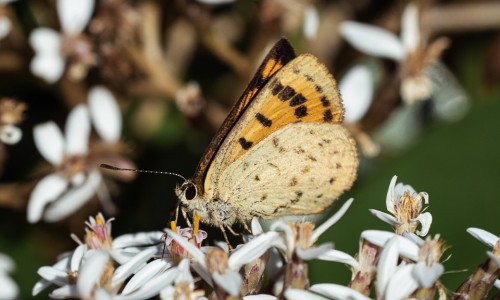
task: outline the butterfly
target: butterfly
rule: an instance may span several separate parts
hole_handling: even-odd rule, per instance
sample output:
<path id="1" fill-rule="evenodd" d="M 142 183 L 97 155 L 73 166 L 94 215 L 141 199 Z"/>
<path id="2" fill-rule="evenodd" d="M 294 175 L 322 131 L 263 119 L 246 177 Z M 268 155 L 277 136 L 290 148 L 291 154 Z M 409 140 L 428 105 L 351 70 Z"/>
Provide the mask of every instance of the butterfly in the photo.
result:
<path id="1" fill-rule="evenodd" d="M 287 39 L 281 39 L 273 47 L 264 59 L 250 83 L 210 143 L 202 157 L 193 177 L 175 188 L 183 212 L 204 223 L 219 227 L 227 240 L 225 228 L 233 232 L 230 227 L 237 222 L 247 228 L 247 224 L 253 217 L 271 219 L 291 215 L 307 215 L 321 213 L 339 198 L 343 192 L 351 187 L 356 177 L 358 161 L 356 145 L 349 133 L 342 125 L 344 109 L 336 82 L 326 67 L 310 54 L 296 55 Z"/>

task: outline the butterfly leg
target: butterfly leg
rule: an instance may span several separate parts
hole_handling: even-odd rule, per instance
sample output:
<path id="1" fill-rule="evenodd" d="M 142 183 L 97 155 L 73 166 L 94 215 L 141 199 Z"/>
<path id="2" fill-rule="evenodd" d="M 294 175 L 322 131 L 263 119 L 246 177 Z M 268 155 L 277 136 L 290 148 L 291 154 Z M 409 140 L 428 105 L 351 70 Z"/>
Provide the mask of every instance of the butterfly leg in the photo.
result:
<path id="1" fill-rule="evenodd" d="M 235 236 L 239 236 L 242 234 L 236 233 L 229 225 L 227 228 L 230 233 Z"/>
<path id="2" fill-rule="evenodd" d="M 250 228 L 249 228 L 247 223 L 246 222 L 242 222 L 244 230 L 245 230 L 249 233 L 252 234 L 252 232 Z"/>
<path id="3" fill-rule="evenodd" d="M 187 215 L 187 212 L 185 208 L 183 207 L 181 207 L 181 212 L 184 219 L 186 220 L 188 227 L 192 227 L 192 225 Z"/>
<path id="4" fill-rule="evenodd" d="M 224 225 L 220 224 L 222 225 L 219 225 L 219 227 L 224 237 L 226 243 L 230 251 L 232 251 L 233 248 L 232 247 L 228 239 L 226 232 L 224 228 Z"/>

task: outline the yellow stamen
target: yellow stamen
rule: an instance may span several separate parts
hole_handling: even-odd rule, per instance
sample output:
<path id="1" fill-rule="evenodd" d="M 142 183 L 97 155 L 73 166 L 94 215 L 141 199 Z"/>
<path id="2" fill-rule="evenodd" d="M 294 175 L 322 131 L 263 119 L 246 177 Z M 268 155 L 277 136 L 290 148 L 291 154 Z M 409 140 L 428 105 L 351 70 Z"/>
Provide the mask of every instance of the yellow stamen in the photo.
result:
<path id="1" fill-rule="evenodd" d="M 171 230 L 174 232 L 176 232 L 176 222 L 175 221 L 171 221 L 170 224 Z"/>
<path id="2" fill-rule="evenodd" d="M 196 235 L 198 232 L 199 230 L 200 216 L 196 214 L 194 215 L 193 226 L 193 233 Z"/>
<path id="3" fill-rule="evenodd" d="M 103 225 L 104 223 L 100 215 L 96 215 L 96 223 L 99 225 Z"/>

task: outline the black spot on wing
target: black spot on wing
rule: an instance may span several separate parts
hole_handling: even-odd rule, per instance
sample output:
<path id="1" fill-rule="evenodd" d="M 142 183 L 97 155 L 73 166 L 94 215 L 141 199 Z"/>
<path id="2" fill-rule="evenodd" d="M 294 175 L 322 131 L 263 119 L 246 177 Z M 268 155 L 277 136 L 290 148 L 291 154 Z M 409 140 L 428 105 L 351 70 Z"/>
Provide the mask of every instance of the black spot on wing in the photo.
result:
<path id="1" fill-rule="evenodd" d="M 315 89 L 318 93 L 322 93 L 323 91 L 322 87 L 318 85 L 315 85 Z"/>
<path id="2" fill-rule="evenodd" d="M 307 107 L 303 105 L 300 106 L 295 109 L 295 115 L 297 118 L 301 118 L 307 116 L 308 112 L 307 114 Z"/>
<path id="3" fill-rule="evenodd" d="M 330 100 L 324 96 L 321 99 L 322 105 L 325 107 L 329 107 L 331 104 Z"/>
<path id="4" fill-rule="evenodd" d="M 243 137 L 239 139 L 239 142 L 243 149 L 246 150 L 250 148 L 253 144 L 253 142 L 249 141 L 248 141 L 244 138 Z"/>
<path id="5" fill-rule="evenodd" d="M 282 101 L 286 101 L 294 96 L 295 96 L 296 92 L 292 87 L 288 86 L 285 86 L 282 91 L 278 94 L 278 98 Z"/>
<path id="6" fill-rule="evenodd" d="M 308 100 L 300 93 L 299 93 L 295 95 L 290 102 L 289 105 L 292 107 L 300 105 L 306 102 Z"/>
<path id="7" fill-rule="evenodd" d="M 274 96 L 275 96 L 280 93 L 283 89 L 284 87 L 278 80 L 274 80 L 271 87 L 272 89 L 271 91 Z"/>
<path id="8" fill-rule="evenodd" d="M 333 119 L 332 111 L 329 109 L 328 109 L 324 111 L 323 118 L 325 122 L 331 122 Z"/>
<path id="9" fill-rule="evenodd" d="M 270 127 L 272 125 L 272 121 L 260 113 L 258 113 L 256 114 L 256 118 L 263 126 L 267 127 Z"/>

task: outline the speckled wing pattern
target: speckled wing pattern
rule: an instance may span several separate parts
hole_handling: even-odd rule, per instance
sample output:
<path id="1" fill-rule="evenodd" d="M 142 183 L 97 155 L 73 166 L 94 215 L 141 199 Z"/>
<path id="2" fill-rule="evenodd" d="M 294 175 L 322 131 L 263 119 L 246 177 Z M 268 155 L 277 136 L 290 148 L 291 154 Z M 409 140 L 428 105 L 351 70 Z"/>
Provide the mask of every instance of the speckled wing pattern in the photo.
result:
<path id="1" fill-rule="evenodd" d="M 240 221 L 245 222 L 256 216 L 264 218 L 272 218 L 284 215 L 319 213 L 334 202 L 346 189 L 350 188 L 355 179 L 358 162 L 356 147 L 347 130 L 341 124 L 344 110 L 335 81 L 325 66 L 318 62 L 314 56 L 305 53 L 282 66 L 268 81 L 253 94 L 231 128 L 223 138 L 205 173 L 204 190 L 205 198 L 230 202 Z"/>
<path id="2" fill-rule="evenodd" d="M 257 71 L 240 98 L 235 105 L 206 149 L 200 161 L 195 174 L 192 179 L 197 186 L 199 191 L 203 191 L 204 185 L 203 185 L 207 170 L 213 160 L 215 155 L 229 132 L 235 125 L 245 110 L 251 102 L 273 76 L 285 65 L 297 56 L 287 39 L 280 39 L 273 47 L 266 56 Z"/>

